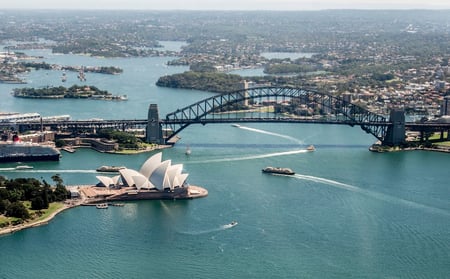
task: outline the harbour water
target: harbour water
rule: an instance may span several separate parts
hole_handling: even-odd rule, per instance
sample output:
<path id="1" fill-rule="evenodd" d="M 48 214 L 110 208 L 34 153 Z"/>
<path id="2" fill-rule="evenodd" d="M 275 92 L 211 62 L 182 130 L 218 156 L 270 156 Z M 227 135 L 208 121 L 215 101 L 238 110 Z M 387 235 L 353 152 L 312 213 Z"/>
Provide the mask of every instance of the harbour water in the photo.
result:
<path id="1" fill-rule="evenodd" d="M 206 188 L 210 194 L 206 198 L 184 201 L 149 201 L 129 202 L 123 207 L 111 207 L 106 210 L 98 210 L 94 207 L 79 207 L 62 212 L 47 225 L 0 237 L 0 278 L 313 278 L 447 278 L 450 273 L 450 190 L 448 176 L 449 154 L 418 151 L 379 154 L 367 151 L 375 139 L 357 127 L 303 124 L 254 124 L 238 126 L 213 124 L 190 126 L 182 132 L 180 141 L 175 147 L 163 151 L 163 159 L 171 159 L 173 163 L 182 163 L 190 183 Z M 185 71 L 185 67 L 166 67 L 165 63 L 169 58 L 103 59 L 69 55 L 53 55 L 46 51 L 36 51 L 45 56 L 48 63 L 118 66 L 125 70 L 119 77 L 87 73 L 87 83 L 117 94 L 128 94 L 129 101 L 122 102 L 83 100 L 44 100 L 14 99 L 8 92 L 16 86 L 0 84 L 0 111 L 38 112 L 44 115 L 70 114 L 75 119 L 99 118 L 110 119 L 146 118 L 149 103 L 159 103 L 161 116 L 212 95 L 207 92 L 159 88 L 154 85 L 160 75 Z M 79 150 L 74 153 L 64 153 L 60 162 L 33 162 L 33 169 L 19 171 L 11 169 L 15 164 L 0 164 L 0 174 L 9 177 L 34 177 L 51 181 L 51 176 L 59 172 L 66 184 L 96 184 L 96 168 L 102 165 L 122 165 L 136 169 L 152 154 L 126 155 L 103 154 L 90 150 Z M 36 71 L 26 75 L 33 83 L 24 86 L 60 85 L 60 71 Z M 260 170 L 267 166 L 288 167 L 297 173 L 292 176 L 266 175 Z M 77 83 L 75 73 L 71 81 L 70 74 L 65 86 Z M 306 148 L 311 143 L 317 151 L 307 153 Z M 234 227 L 226 226 L 234 219 L 239 223 Z M 185 155 L 186 144 L 190 146 L 191 155 Z"/>

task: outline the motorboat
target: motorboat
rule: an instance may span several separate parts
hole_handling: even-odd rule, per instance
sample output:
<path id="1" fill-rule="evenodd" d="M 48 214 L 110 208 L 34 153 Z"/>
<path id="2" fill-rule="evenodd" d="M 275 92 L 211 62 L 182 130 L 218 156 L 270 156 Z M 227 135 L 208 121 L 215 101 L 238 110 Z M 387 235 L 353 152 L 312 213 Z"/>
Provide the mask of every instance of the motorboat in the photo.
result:
<path id="1" fill-rule="evenodd" d="M 22 170 L 33 169 L 33 166 L 25 165 L 19 165 L 14 168 L 17 170 Z"/>
<path id="2" fill-rule="evenodd" d="M 308 151 L 315 151 L 315 149 L 314 145 L 310 145 L 305 149 Z"/>
<path id="3" fill-rule="evenodd" d="M 228 225 L 231 227 L 233 227 L 237 225 L 239 223 L 237 221 L 233 221 Z"/>
<path id="4" fill-rule="evenodd" d="M 283 174 L 284 175 L 293 175 L 296 173 L 289 168 L 285 168 L 273 167 L 269 166 L 263 169 L 262 170 L 263 173 Z"/>
<path id="5" fill-rule="evenodd" d="M 108 204 L 106 203 L 99 203 L 101 204 L 96 204 L 96 208 L 99 209 L 107 209 L 108 208 Z"/>

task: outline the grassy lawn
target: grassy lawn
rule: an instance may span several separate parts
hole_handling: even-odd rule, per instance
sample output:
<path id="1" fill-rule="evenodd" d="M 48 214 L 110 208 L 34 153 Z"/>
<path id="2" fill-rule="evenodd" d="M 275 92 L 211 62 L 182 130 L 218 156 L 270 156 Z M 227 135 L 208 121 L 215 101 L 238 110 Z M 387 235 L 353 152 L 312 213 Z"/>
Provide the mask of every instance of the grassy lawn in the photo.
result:
<path id="1" fill-rule="evenodd" d="M 2 228 L 5 224 L 9 224 L 9 219 L 6 217 L 2 215 L 0 215 L 0 228 Z"/>
<path id="2" fill-rule="evenodd" d="M 59 209 L 63 207 L 63 203 L 59 202 L 52 203 L 50 204 L 48 209 L 42 210 L 41 211 L 43 214 L 39 216 L 38 215 L 36 210 L 32 210 L 30 209 L 31 205 L 31 201 L 25 201 L 24 204 L 30 213 L 30 215 L 34 216 L 34 218 L 27 220 L 26 219 L 26 223 L 30 223 L 37 222 L 43 220 L 52 214 Z M 1 228 L 3 224 L 10 224 L 13 222 L 18 220 L 18 218 L 12 217 L 8 217 L 1 215 L 0 216 L 0 228 Z"/>
<path id="3" fill-rule="evenodd" d="M 42 215 L 37 218 L 32 220 L 33 221 L 40 221 L 46 218 L 52 214 L 59 209 L 63 207 L 63 203 L 57 202 L 59 203 L 52 203 L 50 204 L 48 209 L 42 210 L 40 211 L 45 213 L 42 214 Z M 34 213 L 37 211 L 29 209 L 30 213 Z"/>

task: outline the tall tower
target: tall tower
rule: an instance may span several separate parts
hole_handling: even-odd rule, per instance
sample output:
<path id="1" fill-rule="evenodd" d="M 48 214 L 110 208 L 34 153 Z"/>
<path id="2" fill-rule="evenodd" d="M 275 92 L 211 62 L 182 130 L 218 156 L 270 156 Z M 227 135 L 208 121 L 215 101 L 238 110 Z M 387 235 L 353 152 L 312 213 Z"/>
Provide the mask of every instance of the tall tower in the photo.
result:
<path id="1" fill-rule="evenodd" d="M 247 98 L 248 96 L 247 88 L 248 90 L 249 88 L 249 82 L 248 82 L 245 80 L 243 80 L 241 84 L 242 87 L 240 88 L 246 90 L 244 94 L 245 97 Z M 248 107 L 249 102 L 248 99 L 245 99 L 241 104 L 242 105 Z"/>
<path id="2" fill-rule="evenodd" d="M 390 122 L 394 124 L 391 124 L 393 125 L 388 127 L 387 134 L 384 140 L 383 144 L 386 145 L 393 146 L 397 146 L 402 144 L 405 143 L 405 115 L 403 110 L 397 109 L 393 109 L 390 113 Z"/>
<path id="3" fill-rule="evenodd" d="M 441 107 L 441 115 L 450 115 L 450 96 L 445 96 L 443 102 L 442 106 Z"/>
<path id="4" fill-rule="evenodd" d="M 148 143 L 163 144 L 164 144 L 164 140 L 162 136 L 162 131 L 159 121 L 160 123 L 158 108 L 157 104 L 150 104 L 148 112 L 148 120 L 146 132 L 146 140 Z"/>

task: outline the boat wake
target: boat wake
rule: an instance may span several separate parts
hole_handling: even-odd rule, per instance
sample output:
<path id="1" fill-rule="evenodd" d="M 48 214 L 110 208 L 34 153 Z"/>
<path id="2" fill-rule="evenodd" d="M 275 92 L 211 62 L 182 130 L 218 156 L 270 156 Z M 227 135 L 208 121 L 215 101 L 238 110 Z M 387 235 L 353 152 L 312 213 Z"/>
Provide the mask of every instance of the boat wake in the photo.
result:
<path id="1" fill-rule="evenodd" d="M 236 224 L 229 223 L 229 224 L 222 225 L 216 228 L 205 230 L 183 232 L 179 232 L 182 234 L 189 235 L 199 235 L 208 234 L 221 231 L 227 230 L 232 228 L 236 226 Z"/>
<path id="2" fill-rule="evenodd" d="M 237 128 L 254 132 L 264 134 L 270 135 L 278 137 L 287 139 L 295 142 L 301 144 L 303 144 L 303 141 L 300 140 L 290 136 L 282 134 L 270 132 L 269 131 L 253 128 L 248 127 L 240 125 L 236 127 Z"/>
<path id="3" fill-rule="evenodd" d="M 7 171 L 25 173 L 98 173 L 94 170 L 50 170 L 46 170 L 26 169 L 21 169 L 19 170 L 15 168 L 0 168 L 0 171 Z"/>
<path id="4" fill-rule="evenodd" d="M 388 202 L 392 204 L 401 205 L 417 209 L 424 210 L 428 212 L 448 216 L 450 216 L 450 212 L 442 209 L 430 206 L 407 200 L 368 190 L 360 188 L 355 186 L 324 178 L 306 175 L 297 174 L 288 177 L 294 177 L 298 179 L 310 181 L 328 185 L 337 188 L 353 192 L 362 194 L 369 197 L 375 198 L 382 201 Z"/>
<path id="5" fill-rule="evenodd" d="M 251 160 L 265 158 L 281 156 L 284 156 L 309 152 L 308 150 L 304 149 L 299 149 L 301 150 L 296 150 L 281 152 L 270 153 L 257 155 L 253 155 L 240 157 L 225 158 L 196 161 L 190 161 L 185 164 L 200 163 L 206 163 L 223 162 L 236 161 Z"/>

